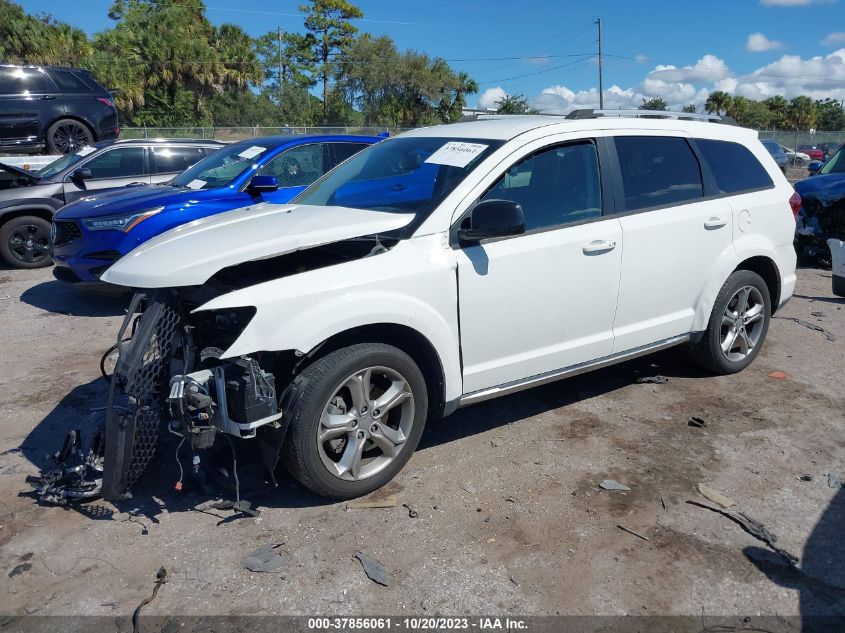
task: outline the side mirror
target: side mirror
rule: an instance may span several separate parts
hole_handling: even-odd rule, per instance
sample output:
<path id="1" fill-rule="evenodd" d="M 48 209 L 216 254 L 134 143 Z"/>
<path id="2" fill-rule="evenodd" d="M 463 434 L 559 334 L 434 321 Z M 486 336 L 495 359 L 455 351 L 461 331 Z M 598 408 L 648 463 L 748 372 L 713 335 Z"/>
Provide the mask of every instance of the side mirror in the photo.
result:
<path id="1" fill-rule="evenodd" d="M 93 178 L 90 168 L 80 168 L 71 173 L 71 181 L 82 181 Z"/>
<path id="2" fill-rule="evenodd" d="M 525 231 L 523 210 L 519 203 L 507 200 L 492 199 L 483 201 L 474 207 L 469 218 L 470 227 L 458 229 L 458 239 L 463 242 L 474 242 L 484 239 L 509 236 L 521 234 Z"/>
<path id="3" fill-rule="evenodd" d="M 253 193 L 272 192 L 278 190 L 279 186 L 275 177 L 267 175 L 255 175 L 250 181 L 247 187 L 248 192 Z"/>
<path id="4" fill-rule="evenodd" d="M 816 175 L 822 167 L 824 163 L 821 161 L 813 161 L 808 164 L 807 168 L 810 175 Z"/>

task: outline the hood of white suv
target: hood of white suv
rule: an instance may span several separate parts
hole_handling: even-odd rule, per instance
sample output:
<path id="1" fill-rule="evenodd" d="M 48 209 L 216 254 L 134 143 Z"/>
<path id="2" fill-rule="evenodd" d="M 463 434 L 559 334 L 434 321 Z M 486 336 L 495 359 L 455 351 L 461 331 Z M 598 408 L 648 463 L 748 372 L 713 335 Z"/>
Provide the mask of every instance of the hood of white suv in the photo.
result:
<path id="1" fill-rule="evenodd" d="M 312 247 L 401 228 L 413 220 L 414 215 L 331 206 L 277 205 L 262 203 L 195 221 L 173 229 L 144 243 L 119 260 L 104 273 L 101 279 L 111 284 L 139 288 L 156 288 L 201 285 L 221 269 L 245 262 L 273 257 Z"/>

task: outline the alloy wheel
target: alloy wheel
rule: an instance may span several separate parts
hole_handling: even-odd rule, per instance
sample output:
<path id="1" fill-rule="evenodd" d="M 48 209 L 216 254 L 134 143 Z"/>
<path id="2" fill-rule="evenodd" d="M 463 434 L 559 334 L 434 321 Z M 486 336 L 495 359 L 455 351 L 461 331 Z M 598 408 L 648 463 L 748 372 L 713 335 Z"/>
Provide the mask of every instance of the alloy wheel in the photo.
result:
<path id="1" fill-rule="evenodd" d="M 67 122 L 58 126 L 53 133 L 52 140 L 54 145 L 61 153 L 66 154 L 75 152 L 90 143 L 90 138 L 88 132 L 81 124 L 72 122 Z"/>
<path id="2" fill-rule="evenodd" d="M 49 256 L 49 237 L 48 233 L 44 228 L 34 224 L 25 224 L 16 228 L 9 238 L 9 248 L 12 255 L 20 261 L 29 264 L 40 262 Z"/>
<path id="3" fill-rule="evenodd" d="M 351 375 L 337 387 L 323 409 L 316 437 L 320 459 L 325 467 L 334 477 L 349 481 L 359 481 L 372 477 L 388 466 L 399 454 L 411 432 L 415 410 L 414 397 L 408 382 L 398 371 L 385 367 L 368 367 Z"/>
<path id="4" fill-rule="evenodd" d="M 759 342 L 765 325 L 765 304 L 761 293 L 756 287 L 748 285 L 742 287 L 735 292 L 728 303 L 722 317 L 720 337 L 720 347 L 726 359 L 731 362 L 740 362 L 752 354 Z"/>

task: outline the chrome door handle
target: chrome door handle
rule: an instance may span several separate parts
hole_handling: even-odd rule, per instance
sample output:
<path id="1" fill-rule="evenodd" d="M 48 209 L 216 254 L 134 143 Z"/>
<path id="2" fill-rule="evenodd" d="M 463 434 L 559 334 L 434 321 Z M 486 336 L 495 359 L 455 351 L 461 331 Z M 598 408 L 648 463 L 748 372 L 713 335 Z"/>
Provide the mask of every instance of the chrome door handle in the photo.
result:
<path id="1" fill-rule="evenodd" d="M 595 254 L 612 251 L 616 246 L 616 242 L 609 240 L 595 240 L 581 247 L 584 254 Z"/>
<path id="2" fill-rule="evenodd" d="M 707 229 L 715 229 L 723 227 L 727 224 L 727 221 L 719 217 L 714 216 L 705 221 L 704 226 Z"/>

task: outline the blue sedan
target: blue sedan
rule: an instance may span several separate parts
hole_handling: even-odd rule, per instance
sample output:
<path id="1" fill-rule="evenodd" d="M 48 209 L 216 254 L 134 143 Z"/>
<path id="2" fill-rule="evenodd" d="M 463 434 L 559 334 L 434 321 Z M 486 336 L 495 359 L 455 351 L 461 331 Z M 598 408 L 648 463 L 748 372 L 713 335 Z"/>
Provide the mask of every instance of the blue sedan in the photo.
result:
<path id="1" fill-rule="evenodd" d="M 57 279 L 73 283 L 97 283 L 102 273 L 118 259 L 142 243 L 179 225 L 222 212 L 262 202 L 281 204 L 288 202 L 330 169 L 366 147 L 380 141 L 384 137 L 358 136 L 286 136 L 254 139 L 229 145 L 200 161 L 166 184 L 157 186 L 131 186 L 107 193 L 91 195 L 64 207 L 54 217 L 51 234 L 51 251 L 55 265 L 54 274 Z"/>

